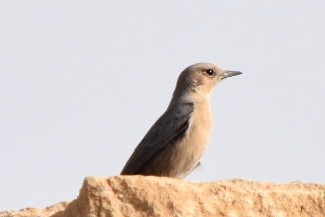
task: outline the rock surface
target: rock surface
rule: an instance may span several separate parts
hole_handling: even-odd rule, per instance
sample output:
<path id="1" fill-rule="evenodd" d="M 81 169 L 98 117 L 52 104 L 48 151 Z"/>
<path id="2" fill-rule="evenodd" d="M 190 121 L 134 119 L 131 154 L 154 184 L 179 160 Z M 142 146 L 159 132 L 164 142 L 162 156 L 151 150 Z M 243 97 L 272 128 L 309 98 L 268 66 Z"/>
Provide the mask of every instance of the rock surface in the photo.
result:
<path id="1" fill-rule="evenodd" d="M 271 183 L 251 182 L 237 179 L 226 181 L 203 183 L 191 183 L 176 179 L 156 177 L 130 176 L 117 176 L 109 178 L 96 178 L 90 177 L 86 178 L 81 189 L 78 198 L 70 203 L 64 202 L 42 209 L 28 208 L 17 211 L 10 211 L 0 212 L 0 217 L 34 217 L 38 216 L 47 217 L 79 217 L 140 216 L 184 216 L 188 217 L 193 216 L 222 216 L 233 217 L 266 216 L 271 217 L 304 216 L 325 217 L 325 185 L 307 184 L 297 182 L 288 184 L 277 184 Z"/>

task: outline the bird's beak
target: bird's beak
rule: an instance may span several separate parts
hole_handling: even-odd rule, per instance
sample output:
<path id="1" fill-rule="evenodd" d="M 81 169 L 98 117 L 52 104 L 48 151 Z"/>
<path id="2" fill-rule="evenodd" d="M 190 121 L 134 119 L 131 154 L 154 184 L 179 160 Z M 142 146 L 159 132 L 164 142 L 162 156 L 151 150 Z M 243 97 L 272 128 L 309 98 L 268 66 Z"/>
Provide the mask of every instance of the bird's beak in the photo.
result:
<path id="1" fill-rule="evenodd" d="M 222 79 L 223 79 L 234 76 L 242 74 L 242 72 L 238 71 L 234 71 L 226 70 L 224 74 L 222 75 Z"/>

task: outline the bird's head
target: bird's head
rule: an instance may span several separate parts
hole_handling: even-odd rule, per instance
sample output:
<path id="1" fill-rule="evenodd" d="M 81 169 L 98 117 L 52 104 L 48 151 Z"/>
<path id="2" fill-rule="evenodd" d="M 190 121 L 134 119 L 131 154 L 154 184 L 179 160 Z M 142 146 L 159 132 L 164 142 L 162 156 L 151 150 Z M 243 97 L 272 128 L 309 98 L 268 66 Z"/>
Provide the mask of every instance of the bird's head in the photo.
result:
<path id="1" fill-rule="evenodd" d="M 174 97 L 179 97 L 190 94 L 190 95 L 197 94 L 200 96 L 209 96 L 212 91 L 218 82 L 226 78 L 242 74 L 241 72 L 237 71 L 224 70 L 216 65 L 209 63 L 198 63 L 188 67 L 184 70 L 183 70 L 178 79 L 175 91 L 174 93 Z"/>

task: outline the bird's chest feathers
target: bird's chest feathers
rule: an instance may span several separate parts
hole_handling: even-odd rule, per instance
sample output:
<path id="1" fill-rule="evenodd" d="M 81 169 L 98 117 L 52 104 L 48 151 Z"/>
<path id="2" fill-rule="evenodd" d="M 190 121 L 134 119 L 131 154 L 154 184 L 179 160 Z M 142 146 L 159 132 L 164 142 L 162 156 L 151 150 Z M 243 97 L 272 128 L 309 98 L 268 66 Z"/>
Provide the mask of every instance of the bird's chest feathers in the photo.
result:
<path id="1" fill-rule="evenodd" d="M 193 111 L 191 115 L 190 122 L 188 130 L 186 134 L 185 145 L 184 143 L 183 151 L 188 152 L 189 156 L 194 154 L 197 156 L 201 156 L 206 148 L 207 144 L 208 144 L 211 133 L 212 124 L 211 111 L 209 104 L 210 103 L 204 103 L 200 104 L 196 104 Z"/>

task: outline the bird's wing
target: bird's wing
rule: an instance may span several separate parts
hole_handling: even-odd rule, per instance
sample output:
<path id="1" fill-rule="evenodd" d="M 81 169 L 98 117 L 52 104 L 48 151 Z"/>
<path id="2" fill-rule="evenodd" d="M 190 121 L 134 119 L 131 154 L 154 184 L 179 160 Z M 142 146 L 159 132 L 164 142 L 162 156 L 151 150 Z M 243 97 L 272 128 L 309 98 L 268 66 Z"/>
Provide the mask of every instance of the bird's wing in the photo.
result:
<path id="1" fill-rule="evenodd" d="M 194 108 L 194 104 L 189 102 L 180 104 L 176 109 L 172 110 L 168 109 L 155 123 L 148 132 L 136 148 L 124 167 L 120 175 L 129 175 L 140 174 L 141 172 L 159 152 L 165 148 L 169 145 L 173 145 L 176 141 L 182 137 L 187 130 L 189 126 L 189 122 L 191 114 Z"/>

